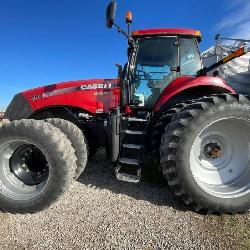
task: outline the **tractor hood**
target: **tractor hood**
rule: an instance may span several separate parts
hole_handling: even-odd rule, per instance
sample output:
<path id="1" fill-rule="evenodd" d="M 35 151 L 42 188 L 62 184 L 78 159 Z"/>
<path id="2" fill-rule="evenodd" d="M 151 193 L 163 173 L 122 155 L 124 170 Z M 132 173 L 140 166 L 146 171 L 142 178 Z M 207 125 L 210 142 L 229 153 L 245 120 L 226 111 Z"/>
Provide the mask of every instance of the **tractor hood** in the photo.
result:
<path id="1" fill-rule="evenodd" d="M 109 113 L 113 107 L 119 104 L 120 96 L 119 79 L 93 79 L 91 80 L 81 80 L 58 83 L 29 90 L 20 93 L 15 96 L 6 111 L 5 118 L 12 120 L 28 118 L 35 112 L 51 107 L 64 106 L 76 107 L 81 108 L 87 112 L 94 114 L 99 113 Z"/>

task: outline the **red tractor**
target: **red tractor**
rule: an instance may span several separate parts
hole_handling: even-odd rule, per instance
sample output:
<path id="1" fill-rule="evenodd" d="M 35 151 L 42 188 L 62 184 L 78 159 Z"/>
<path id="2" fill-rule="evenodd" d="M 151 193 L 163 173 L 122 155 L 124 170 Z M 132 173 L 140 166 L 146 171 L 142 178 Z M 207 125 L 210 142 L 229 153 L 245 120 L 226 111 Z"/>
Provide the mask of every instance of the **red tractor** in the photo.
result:
<path id="1" fill-rule="evenodd" d="M 87 158 L 101 148 L 105 148 L 118 180 L 130 182 L 140 182 L 141 171 L 150 158 L 159 166 L 159 170 L 166 179 L 170 187 L 186 204 L 190 204 L 197 212 L 231 213 L 247 211 L 250 207 L 250 161 L 249 157 L 250 147 L 250 102 L 248 97 L 237 93 L 219 77 L 207 77 L 206 73 L 224 63 L 246 53 L 245 48 L 241 48 L 215 64 L 203 69 L 198 46 L 202 35 L 197 30 L 168 28 L 140 30 L 130 33 L 123 30 L 114 22 L 115 16 L 116 2 L 112 0 L 107 9 L 107 25 L 110 29 L 113 25 L 128 38 L 128 61 L 123 68 L 118 66 L 120 76 L 116 79 L 81 80 L 60 83 L 25 91 L 16 95 L 7 109 L 5 116 L 11 123 L 4 124 L 0 130 L 0 159 L 2 163 L 0 173 L 0 207 L 11 212 L 36 212 L 48 206 L 62 194 L 72 179 L 77 178 L 83 171 L 87 162 Z M 132 21 L 130 12 L 126 14 L 126 21 L 129 27 Z"/>

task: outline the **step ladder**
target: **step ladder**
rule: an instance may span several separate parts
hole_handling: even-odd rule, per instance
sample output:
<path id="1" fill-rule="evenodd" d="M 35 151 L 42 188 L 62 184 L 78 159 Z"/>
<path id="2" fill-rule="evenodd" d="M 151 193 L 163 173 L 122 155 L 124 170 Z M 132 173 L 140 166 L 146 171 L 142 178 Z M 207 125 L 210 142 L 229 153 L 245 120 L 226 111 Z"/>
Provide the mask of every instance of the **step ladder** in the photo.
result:
<path id="1" fill-rule="evenodd" d="M 143 147 L 143 143 L 145 138 L 145 130 L 149 119 L 140 118 L 136 117 L 122 117 L 121 124 L 121 137 L 120 153 L 115 171 L 117 179 L 121 181 L 131 182 L 136 183 L 140 181 L 141 175 L 141 160 Z"/>

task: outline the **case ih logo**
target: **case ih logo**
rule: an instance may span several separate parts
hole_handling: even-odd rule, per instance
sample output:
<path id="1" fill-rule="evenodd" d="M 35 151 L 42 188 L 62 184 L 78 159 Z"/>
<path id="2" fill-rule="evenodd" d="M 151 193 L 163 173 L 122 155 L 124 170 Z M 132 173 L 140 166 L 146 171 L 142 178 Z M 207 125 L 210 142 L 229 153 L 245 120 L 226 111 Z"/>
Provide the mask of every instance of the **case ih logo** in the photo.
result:
<path id="1" fill-rule="evenodd" d="M 102 89 L 109 89 L 117 87 L 117 84 L 110 82 L 106 82 L 104 83 L 91 84 L 83 85 L 79 88 L 81 88 L 81 90 L 87 90 Z"/>
<path id="2" fill-rule="evenodd" d="M 33 101 L 37 101 L 37 100 L 52 96 L 68 93 L 75 91 L 79 91 L 101 89 L 110 89 L 118 87 L 117 83 L 113 83 L 113 82 L 108 81 L 103 83 L 87 84 L 83 85 L 74 87 L 65 88 L 48 92 L 37 94 L 31 97 L 32 102 Z"/>

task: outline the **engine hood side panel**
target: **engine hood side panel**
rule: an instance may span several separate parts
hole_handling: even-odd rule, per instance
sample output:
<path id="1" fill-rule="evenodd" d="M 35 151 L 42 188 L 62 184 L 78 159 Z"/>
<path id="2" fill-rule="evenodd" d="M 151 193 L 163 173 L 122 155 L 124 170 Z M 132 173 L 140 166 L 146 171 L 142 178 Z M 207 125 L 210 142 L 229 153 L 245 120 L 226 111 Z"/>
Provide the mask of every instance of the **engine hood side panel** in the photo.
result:
<path id="1" fill-rule="evenodd" d="M 17 95 L 12 101 L 7 110 L 6 115 L 7 119 L 13 118 L 17 119 L 29 117 L 33 112 L 53 106 L 69 106 L 81 108 L 91 113 L 109 113 L 113 107 L 119 105 L 120 99 L 119 79 L 96 79 L 94 80 L 82 80 L 59 83 L 25 91 Z"/>

